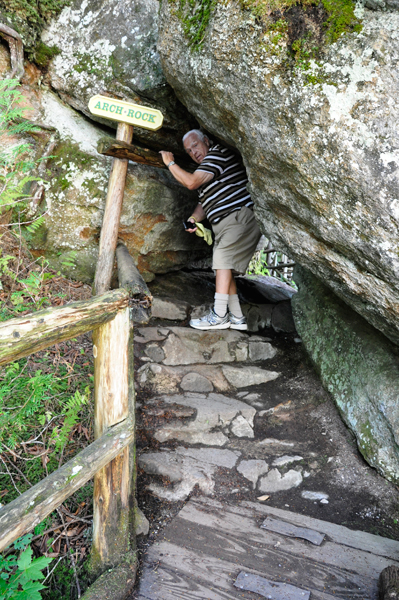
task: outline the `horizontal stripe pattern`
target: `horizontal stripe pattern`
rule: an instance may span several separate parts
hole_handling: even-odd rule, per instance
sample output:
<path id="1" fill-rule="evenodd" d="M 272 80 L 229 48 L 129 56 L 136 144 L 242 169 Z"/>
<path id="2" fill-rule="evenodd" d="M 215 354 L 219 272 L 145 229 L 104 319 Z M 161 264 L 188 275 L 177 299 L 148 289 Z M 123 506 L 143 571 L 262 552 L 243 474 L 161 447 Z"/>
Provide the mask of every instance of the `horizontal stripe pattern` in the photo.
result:
<path id="1" fill-rule="evenodd" d="M 249 194 L 246 188 L 248 181 L 245 169 L 241 160 L 230 150 L 218 144 L 216 144 L 209 149 L 208 153 L 196 171 L 202 171 L 214 175 L 213 179 L 202 186 L 198 190 L 200 202 L 210 223 L 217 223 L 232 212 L 240 210 L 243 206 L 252 207 L 253 203 Z"/>

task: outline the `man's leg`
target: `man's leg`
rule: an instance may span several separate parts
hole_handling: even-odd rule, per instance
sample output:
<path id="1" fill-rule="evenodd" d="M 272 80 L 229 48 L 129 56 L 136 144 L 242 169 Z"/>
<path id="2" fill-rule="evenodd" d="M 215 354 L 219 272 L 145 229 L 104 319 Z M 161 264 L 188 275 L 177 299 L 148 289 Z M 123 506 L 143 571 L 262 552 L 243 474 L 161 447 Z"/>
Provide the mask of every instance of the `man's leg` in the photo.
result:
<path id="1" fill-rule="evenodd" d="M 220 270 L 216 270 L 216 291 L 214 299 L 214 310 L 216 314 L 220 317 L 224 317 L 228 311 L 229 294 L 233 284 L 235 285 L 231 270 L 229 269 L 222 269 Z"/>

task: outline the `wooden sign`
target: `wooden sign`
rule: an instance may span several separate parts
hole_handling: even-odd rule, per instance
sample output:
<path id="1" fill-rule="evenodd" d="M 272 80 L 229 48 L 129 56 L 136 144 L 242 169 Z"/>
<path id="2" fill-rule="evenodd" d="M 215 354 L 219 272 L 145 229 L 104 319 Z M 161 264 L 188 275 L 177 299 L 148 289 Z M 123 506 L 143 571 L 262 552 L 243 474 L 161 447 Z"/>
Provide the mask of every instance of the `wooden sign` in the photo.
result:
<path id="1" fill-rule="evenodd" d="M 99 95 L 95 95 L 90 100 L 88 106 L 91 113 L 98 116 L 109 119 L 119 121 L 151 130 L 157 130 L 161 128 L 163 123 L 163 115 L 159 110 L 127 102 L 120 100 Z"/>

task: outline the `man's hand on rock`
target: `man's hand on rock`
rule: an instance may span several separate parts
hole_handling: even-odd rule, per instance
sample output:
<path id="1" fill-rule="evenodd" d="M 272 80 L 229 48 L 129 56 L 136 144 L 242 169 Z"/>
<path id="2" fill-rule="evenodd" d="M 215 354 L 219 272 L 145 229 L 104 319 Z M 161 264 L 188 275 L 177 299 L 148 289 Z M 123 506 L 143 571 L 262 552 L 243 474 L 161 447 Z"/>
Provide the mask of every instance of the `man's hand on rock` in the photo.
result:
<path id="1" fill-rule="evenodd" d="M 162 157 L 162 159 L 165 165 L 167 166 L 172 162 L 174 161 L 174 154 L 168 151 L 159 151 Z"/>

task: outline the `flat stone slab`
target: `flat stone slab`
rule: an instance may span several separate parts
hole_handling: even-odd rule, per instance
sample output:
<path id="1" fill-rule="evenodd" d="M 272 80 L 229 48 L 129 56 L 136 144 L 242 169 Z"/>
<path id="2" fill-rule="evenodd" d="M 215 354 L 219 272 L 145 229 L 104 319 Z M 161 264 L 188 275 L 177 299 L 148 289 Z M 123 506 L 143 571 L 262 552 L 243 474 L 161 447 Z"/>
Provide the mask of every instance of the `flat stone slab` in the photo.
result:
<path id="1" fill-rule="evenodd" d="M 197 443 L 221 446 L 228 442 L 228 437 L 221 431 L 212 431 L 217 427 L 222 429 L 227 433 L 234 419 L 240 416 L 245 421 L 248 438 L 253 431 L 252 427 L 256 410 L 252 407 L 239 400 L 227 397 L 220 394 L 212 393 L 208 395 L 188 392 L 180 395 L 163 396 L 157 400 L 150 401 L 149 404 L 158 402 L 183 405 L 196 409 L 197 413 L 195 420 L 187 423 L 176 422 L 170 423 L 159 429 L 154 433 L 154 437 L 161 442 L 171 439 L 175 439 L 189 443 Z"/>
<path id="2" fill-rule="evenodd" d="M 158 343 L 159 349 L 158 355 L 152 346 L 151 353 L 146 352 L 149 357 L 156 362 L 162 363 L 167 366 L 173 366 L 195 364 L 210 364 L 253 361 L 254 362 L 272 359 L 278 352 L 269 342 L 260 338 L 252 339 L 245 333 L 234 330 L 210 331 L 201 331 L 190 328 L 179 327 L 161 328 L 149 327 L 139 329 L 139 334 L 135 340 L 138 344 Z"/>
<path id="3" fill-rule="evenodd" d="M 276 600 L 309 600 L 310 596 L 310 592 L 286 583 L 281 583 L 265 579 L 265 578 L 242 571 L 241 570 L 234 584 L 234 586 L 240 589 L 254 592 L 269 599 Z"/>
<path id="4" fill-rule="evenodd" d="M 166 297 L 153 297 L 151 316 L 155 318 L 177 321 L 182 321 L 186 319 L 191 308 L 190 303 Z"/>
<path id="5" fill-rule="evenodd" d="M 167 476 L 174 485 L 170 488 L 154 483 L 150 484 L 149 489 L 158 497 L 171 501 L 180 501 L 185 499 L 197 484 L 204 494 L 212 494 L 214 487 L 213 476 L 218 467 L 233 469 L 241 455 L 241 452 L 215 448 L 189 448 L 179 447 L 174 451 L 167 451 L 143 454 L 138 459 L 138 464 L 147 474 Z"/>
<path id="6" fill-rule="evenodd" d="M 224 376 L 231 385 L 237 388 L 239 388 L 266 383 L 275 379 L 280 376 L 280 372 L 266 370 L 256 367 L 247 366 L 243 368 L 229 366 L 222 366 L 222 371 Z"/>
<path id="7" fill-rule="evenodd" d="M 281 466 L 302 460 L 303 460 L 303 457 L 298 455 L 293 456 L 285 455 L 284 456 L 276 458 L 273 462 L 273 466 Z"/>
<path id="8" fill-rule="evenodd" d="M 210 365 L 198 364 L 183 366 L 167 366 L 157 363 L 151 363 L 140 368 L 138 374 L 138 381 L 141 386 L 146 386 L 156 393 L 178 393 L 180 387 L 185 391 L 194 391 L 191 383 L 187 384 L 186 376 L 195 374 L 207 380 L 210 384 L 202 383 L 200 387 L 206 386 L 211 389 L 200 389 L 197 387 L 196 391 L 200 392 L 211 391 L 215 388 L 219 392 L 225 392 L 229 391 L 233 388 L 226 379 L 223 374 L 221 366 L 215 365 Z"/>
<path id="9" fill-rule="evenodd" d="M 309 491 L 302 491 L 301 494 L 302 498 L 315 501 L 320 500 L 320 501 L 324 500 L 328 500 L 329 496 L 329 495 L 323 492 Z"/>
<path id="10" fill-rule="evenodd" d="M 252 483 L 254 490 L 260 476 L 267 473 L 269 467 L 267 463 L 263 460 L 250 459 L 252 460 L 242 460 L 237 467 L 237 471 Z"/>
<path id="11" fill-rule="evenodd" d="M 325 537 L 325 534 L 307 528 L 299 527 L 290 523 L 269 517 L 267 517 L 262 524 L 261 528 L 288 536 L 288 537 L 292 537 L 304 539 L 315 545 L 321 545 Z"/>
<path id="12" fill-rule="evenodd" d="M 259 490 L 263 492 L 274 492 L 291 489 L 300 485 L 303 481 L 302 474 L 298 471 L 290 470 L 283 475 L 276 469 L 272 469 L 266 476 L 261 478 L 259 484 Z"/>

